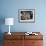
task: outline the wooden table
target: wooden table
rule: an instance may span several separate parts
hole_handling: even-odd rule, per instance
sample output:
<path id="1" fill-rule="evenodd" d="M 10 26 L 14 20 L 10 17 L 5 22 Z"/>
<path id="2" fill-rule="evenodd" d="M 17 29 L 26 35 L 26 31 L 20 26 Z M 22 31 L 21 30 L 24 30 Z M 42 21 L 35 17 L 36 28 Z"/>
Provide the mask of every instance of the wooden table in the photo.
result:
<path id="1" fill-rule="evenodd" d="M 39 32 L 34 32 L 32 33 L 37 33 L 39 35 L 25 35 L 26 32 L 11 32 L 11 35 L 8 35 L 6 31 L 4 34 L 4 46 L 43 46 L 43 35 Z"/>

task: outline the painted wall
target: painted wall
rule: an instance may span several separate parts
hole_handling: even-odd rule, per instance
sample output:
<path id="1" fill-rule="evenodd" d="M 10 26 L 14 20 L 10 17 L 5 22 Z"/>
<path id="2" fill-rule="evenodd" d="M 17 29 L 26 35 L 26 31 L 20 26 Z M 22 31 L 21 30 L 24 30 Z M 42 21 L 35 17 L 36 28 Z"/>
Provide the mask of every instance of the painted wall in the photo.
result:
<path id="1" fill-rule="evenodd" d="M 28 32 L 34 31 L 32 32 L 37 31 L 44 32 L 45 34 L 46 30 L 46 0 L 0 0 L 0 22 L 1 20 L 0 25 L 0 32 L 8 32 L 8 26 L 4 24 L 4 19 L 8 17 L 13 17 L 15 20 L 15 22 L 13 26 L 11 26 L 11 31 L 14 32 L 20 32 L 18 31 L 23 32 L 25 32 L 30 31 Z M 18 20 L 18 9 L 34 9 L 35 7 L 35 23 L 19 23 Z M 46 34 L 45 35 L 46 37 Z M 46 45 L 46 42 L 45 43 Z"/>
<path id="2" fill-rule="evenodd" d="M 0 18 L 13 17 L 15 20 L 14 26 L 11 27 L 11 31 L 14 31 L 12 32 L 17 31 L 23 31 L 21 32 L 27 31 L 31 32 L 32 31 L 36 31 L 45 32 L 46 30 L 46 20 L 45 22 L 46 18 L 46 0 L 18 0 L 20 1 L 16 0 L 1 0 L 1 6 L 0 10 L 1 10 Z M 34 9 L 35 7 L 35 23 L 19 23 L 18 20 L 18 9 Z M 8 25 L 7 27 L 4 23 L 1 27 L 1 31 L 3 32 L 8 31 Z"/>

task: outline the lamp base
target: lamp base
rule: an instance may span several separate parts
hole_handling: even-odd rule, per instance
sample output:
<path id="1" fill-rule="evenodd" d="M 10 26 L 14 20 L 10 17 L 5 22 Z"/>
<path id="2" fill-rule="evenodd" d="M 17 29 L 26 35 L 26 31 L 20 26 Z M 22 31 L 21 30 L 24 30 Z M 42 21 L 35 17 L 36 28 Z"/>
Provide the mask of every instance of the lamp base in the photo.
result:
<path id="1" fill-rule="evenodd" d="M 12 35 L 10 34 L 12 33 L 8 32 L 9 35 Z"/>

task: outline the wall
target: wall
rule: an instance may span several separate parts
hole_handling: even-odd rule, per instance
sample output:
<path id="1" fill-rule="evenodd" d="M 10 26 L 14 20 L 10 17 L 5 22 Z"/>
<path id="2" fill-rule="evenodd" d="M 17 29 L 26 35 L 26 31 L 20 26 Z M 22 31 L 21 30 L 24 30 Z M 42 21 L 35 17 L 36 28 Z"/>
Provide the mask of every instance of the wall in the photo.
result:
<path id="1" fill-rule="evenodd" d="M 0 17 L 3 17 L 1 18 L 6 17 L 4 18 L 9 17 L 13 17 L 15 20 L 14 26 L 11 27 L 11 31 L 14 31 L 12 32 L 17 31 L 23 31 L 21 32 L 26 31 L 31 31 L 29 32 L 33 31 L 37 31 L 44 32 L 46 31 L 46 20 L 45 22 L 46 18 L 46 8 L 45 4 L 46 6 L 46 1 L 44 0 L 18 0 L 20 1 L 16 0 L 1 0 L 1 12 Z M 32 9 L 35 8 L 35 23 L 19 23 L 18 20 L 18 9 Z M 4 23 L 1 27 L 2 32 L 8 31 L 8 28 Z"/>
<path id="2" fill-rule="evenodd" d="M 37 31 L 40 32 L 38 31 L 43 32 L 43 35 L 46 31 L 46 0 L 0 0 L 0 18 L 3 19 L 7 17 L 13 17 L 15 20 L 14 26 L 11 27 L 11 32 L 15 32 L 13 31 L 17 32 L 21 31 L 19 32 L 25 32 L 29 31 L 29 32 L 33 31 Z M 33 9 L 31 8 L 35 8 L 35 23 L 19 23 L 18 20 L 18 9 Z M 7 27 L 4 23 L 2 24 L 1 22 L 0 26 L 1 24 L 0 28 L 0 32 L 6 32 L 7 31 L 8 33 L 8 25 Z"/>

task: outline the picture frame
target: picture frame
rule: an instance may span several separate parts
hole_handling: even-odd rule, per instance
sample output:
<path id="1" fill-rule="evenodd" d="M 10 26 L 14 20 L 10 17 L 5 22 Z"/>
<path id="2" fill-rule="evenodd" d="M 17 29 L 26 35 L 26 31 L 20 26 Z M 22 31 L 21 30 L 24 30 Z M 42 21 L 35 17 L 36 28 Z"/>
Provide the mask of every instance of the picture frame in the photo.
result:
<path id="1" fill-rule="evenodd" d="M 18 12 L 18 18 L 19 22 L 26 23 L 31 22 L 29 23 L 34 23 L 35 21 L 35 9 L 19 9 Z"/>

